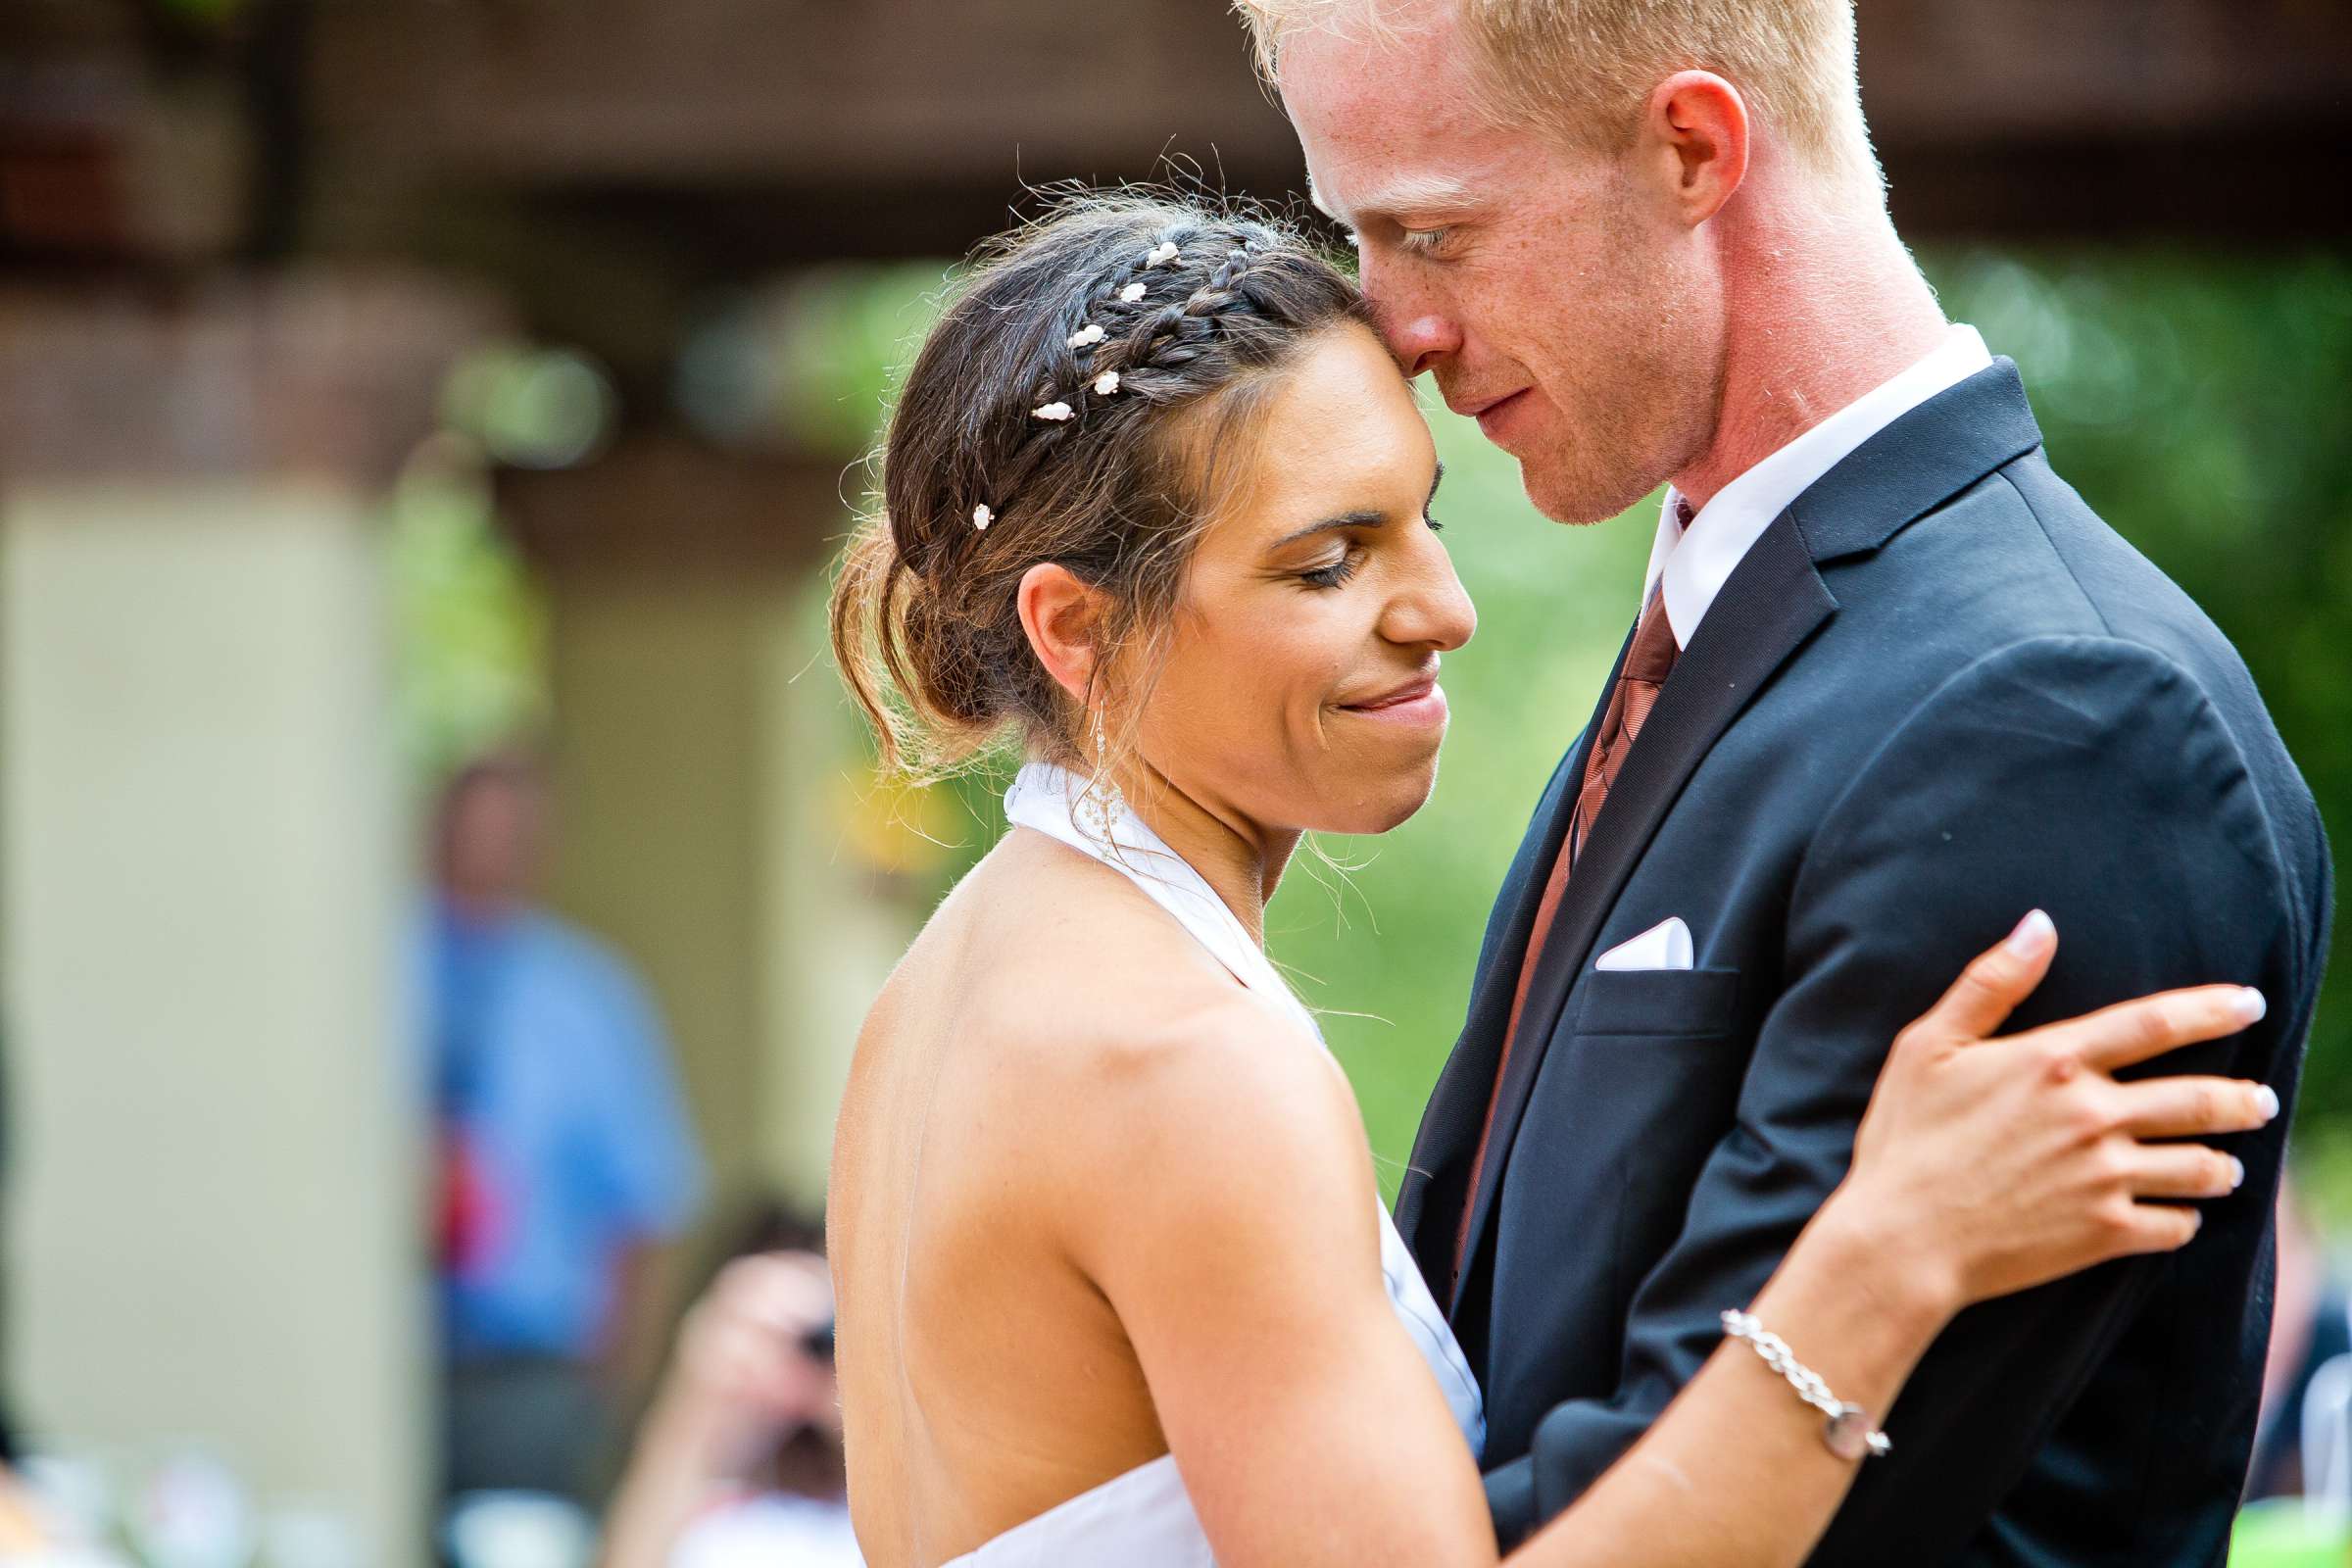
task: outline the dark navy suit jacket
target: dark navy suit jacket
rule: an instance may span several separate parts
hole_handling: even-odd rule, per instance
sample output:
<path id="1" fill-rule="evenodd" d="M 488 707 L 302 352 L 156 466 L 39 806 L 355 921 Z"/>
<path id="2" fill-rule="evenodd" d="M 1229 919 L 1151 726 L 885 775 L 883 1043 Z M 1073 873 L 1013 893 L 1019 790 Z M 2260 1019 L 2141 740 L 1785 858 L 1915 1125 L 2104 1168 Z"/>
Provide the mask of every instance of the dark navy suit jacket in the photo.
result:
<path id="1" fill-rule="evenodd" d="M 2033 906 L 2049 910 L 2062 939 L 2052 974 L 2014 1021 L 2021 1028 L 2160 988 L 2223 980 L 2261 987 L 2272 1008 L 2245 1036 L 2162 1058 L 2158 1070 L 2221 1070 L 2270 1082 L 2290 1106 L 2326 946 L 2329 875 L 2320 818 L 2240 661 L 2207 617 L 2053 474 L 2013 365 L 2001 360 L 1878 433 L 1801 496 L 1757 540 L 1691 637 L 1596 821 L 1530 983 L 1526 1031 L 1502 1083 L 1486 1180 L 1466 1189 L 1535 906 L 1571 813 L 1585 742 L 1571 749 L 1543 799 L 1490 922 L 1467 1021 L 1420 1130 L 1396 1217 L 1487 1389 L 1489 1497 L 1506 1546 L 1572 1502 L 1640 1434 L 1719 1343 L 1718 1312 L 1749 1301 L 1848 1165 L 1854 1131 L 1893 1036 Z M 2272 1210 L 2286 1119 L 2230 1143 L 2248 1178 L 2180 1253 L 2120 1262 L 1965 1312 L 1948 1328 L 1886 1418 L 1893 1455 L 1869 1463 L 1813 1560 L 1852 1568 L 1920 1564 L 2219 1565 L 2249 1454 L 2271 1305 Z M 1673 915 L 1691 929 L 1697 967 L 1678 972 L 1596 971 L 1593 956 Z M 1456 1289 L 1450 1254 L 1464 1203 L 1470 1205 L 1469 1260 Z"/>

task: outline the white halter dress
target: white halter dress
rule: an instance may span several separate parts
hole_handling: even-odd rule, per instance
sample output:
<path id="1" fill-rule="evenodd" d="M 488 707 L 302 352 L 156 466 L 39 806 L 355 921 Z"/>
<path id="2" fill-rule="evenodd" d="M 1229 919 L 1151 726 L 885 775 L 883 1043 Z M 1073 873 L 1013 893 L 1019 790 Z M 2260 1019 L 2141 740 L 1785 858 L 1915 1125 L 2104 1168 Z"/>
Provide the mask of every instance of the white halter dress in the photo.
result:
<path id="1" fill-rule="evenodd" d="M 1273 1001 L 1318 1041 L 1320 1029 L 1248 932 L 1200 875 L 1130 812 L 1116 811 L 1106 826 L 1084 794 L 1085 784 L 1063 769 L 1034 762 L 1022 768 L 1004 802 L 1007 822 L 1043 833 L 1124 873 L 1202 944 L 1245 987 Z M 1117 1564 L 1124 1568 L 1215 1568 L 1209 1545 L 1171 1454 L 1125 1473 L 1023 1523 L 951 1564 L 947 1568 L 1060 1568 L 1076 1564 Z M 1482 1450 L 1485 1428 L 1482 1396 L 1446 1320 L 1384 1208 L 1380 1216 L 1383 1269 L 1391 1304 L 1430 1366 L 1474 1455 Z"/>

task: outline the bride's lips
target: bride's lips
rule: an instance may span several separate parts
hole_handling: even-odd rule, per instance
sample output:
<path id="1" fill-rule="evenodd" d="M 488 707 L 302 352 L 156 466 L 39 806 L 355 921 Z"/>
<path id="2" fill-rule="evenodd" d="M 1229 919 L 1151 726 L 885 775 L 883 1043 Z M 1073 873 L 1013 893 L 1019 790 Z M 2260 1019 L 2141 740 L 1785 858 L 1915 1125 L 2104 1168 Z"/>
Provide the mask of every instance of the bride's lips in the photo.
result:
<path id="1" fill-rule="evenodd" d="M 1342 705 L 1340 710 L 1359 714 L 1389 722 L 1416 725 L 1443 724 L 1447 716 L 1446 699 L 1433 671 L 1424 673 L 1381 695 L 1358 703 Z"/>

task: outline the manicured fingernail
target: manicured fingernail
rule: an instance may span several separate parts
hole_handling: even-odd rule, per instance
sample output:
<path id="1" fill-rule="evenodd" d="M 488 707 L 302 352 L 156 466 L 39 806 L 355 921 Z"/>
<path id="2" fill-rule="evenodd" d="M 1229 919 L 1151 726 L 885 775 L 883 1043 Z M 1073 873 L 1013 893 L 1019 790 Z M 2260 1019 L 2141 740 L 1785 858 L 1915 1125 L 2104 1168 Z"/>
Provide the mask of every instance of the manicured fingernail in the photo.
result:
<path id="1" fill-rule="evenodd" d="M 2026 915 L 2004 942 L 2005 949 L 2015 956 L 2028 959 L 2037 956 L 2055 935 L 2053 922 L 2043 910 L 2035 909 Z"/>
<path id="2" fill-rule="evenodd" d="M 2240 994 L 2237 1004 L 2239 1012 L 2244 1022 L 2249 1025 L 2262 1019 L 2267 1014 L 2267 1000 L 2260 991 L 2252 988 L 2243 988 Z"/>
<path id="3" fill-rule="evenodd" d="M 2259 1085 L 2256 1090 L 2255 1101 L 2265 1122 L 2275 1119 L 2279 1112 L 2280 1107 L 2278 1099 L 2275 1091 L 2269 1085 Z"/>
<path id="4" fill-rule="evenodd" d="M 2230 1156 L 2231 1177 L 2230 1184 L 2232 1192 L 2242 1186 L 2245 1175 L 2243 1161 L 2234 1156 Z"/>

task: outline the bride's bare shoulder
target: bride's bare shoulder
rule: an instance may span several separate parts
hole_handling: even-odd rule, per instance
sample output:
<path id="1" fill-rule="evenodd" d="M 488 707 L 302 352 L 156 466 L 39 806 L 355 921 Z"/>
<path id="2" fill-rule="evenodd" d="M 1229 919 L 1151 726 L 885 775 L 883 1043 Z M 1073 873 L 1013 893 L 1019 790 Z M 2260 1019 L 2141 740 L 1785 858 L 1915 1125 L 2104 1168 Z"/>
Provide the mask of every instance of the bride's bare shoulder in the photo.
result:
<path id="1" fill-rule="evenodd" d="M 957 1168 L 983 1172 L 991 1213 L 1017 1214 L 1102 1291 L 1118 1281 L 1129 1301 L 1152 1298 L 1149 1259 L 1168 1237 L 1219 1235 L 1219 1266 L 1243 1271 L 1311 1237 L 1378 1248 L 1370 1219 L 1378 1194 L 1362 1123 L 1350 1086 L 1329 1052 L 1279 1004 L 1249 992 L 1193 937 L 1120 872 L 1043 841 L 999 847 L 935 914 L 919 983 L 955 1017 L 934 1103 L 953 1107 L 951 1143 L 934 1145 L 934 1166 L 951 1151 Z"/>
<path id="2" fill-rule="evenodd" d="M 1012 923 L 972 937 L 986 974 L 967 1021 L 986 1053 L 1005 1070 L 1000 1081 L 1050 1116 L 1066 1113 L 1111 1126 L 1137 1116 L 1159 1128 L 1246 1094 L 1296 1106 L 1302 1096 L 1354 1114 L 1352 1093 L 1329 1053 L 1276 1004 L 1246 990 L 1199 942 L 1121 873 L 1041 840 L 1002 846 L 983 869 L 993 884 L 964 890 L 986 895 L 989 920 Z"/>

